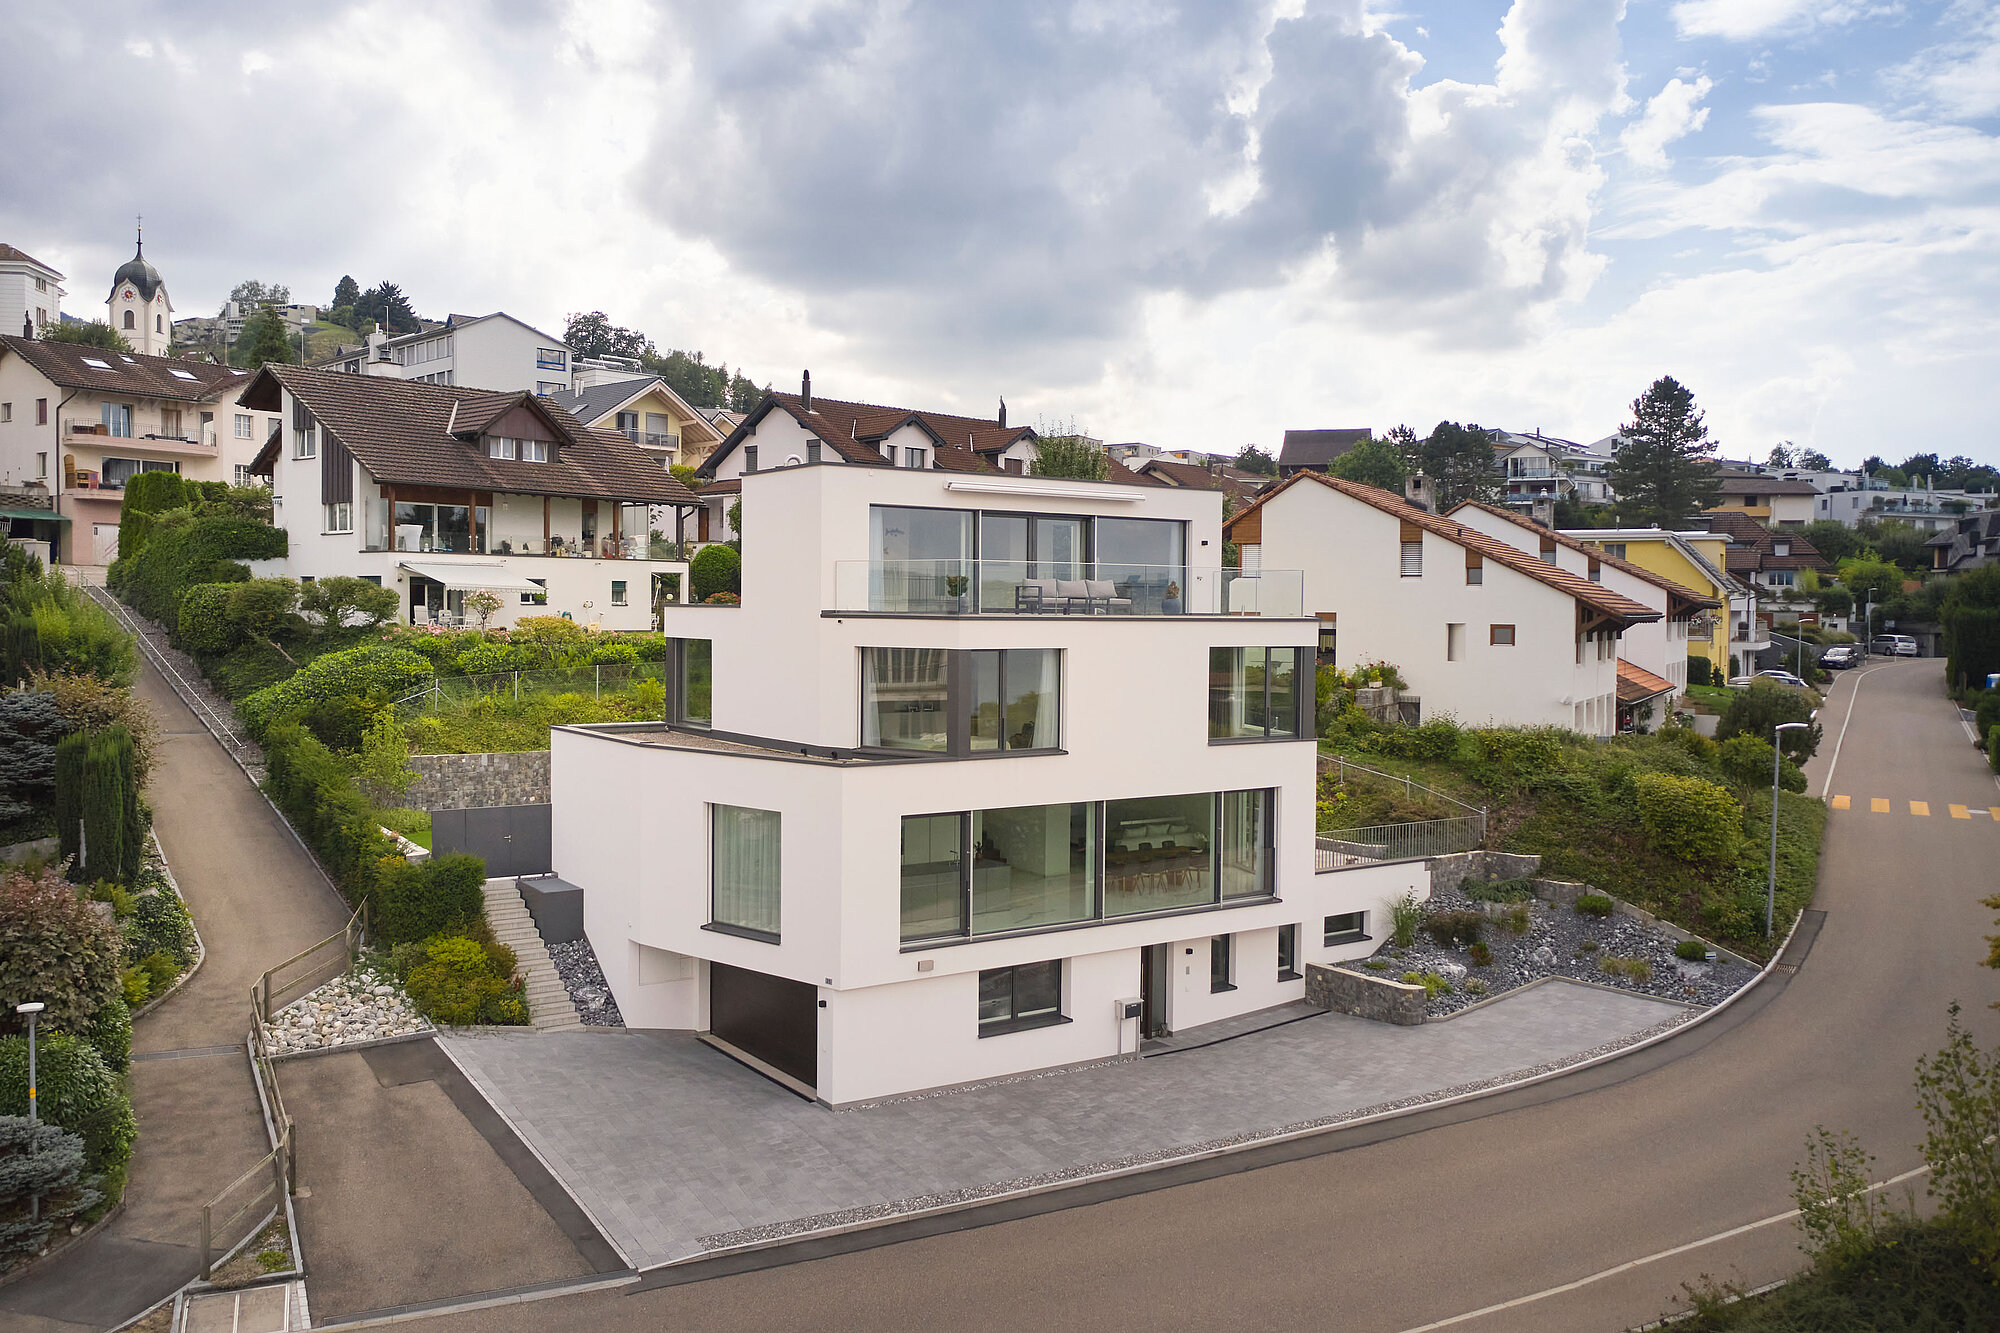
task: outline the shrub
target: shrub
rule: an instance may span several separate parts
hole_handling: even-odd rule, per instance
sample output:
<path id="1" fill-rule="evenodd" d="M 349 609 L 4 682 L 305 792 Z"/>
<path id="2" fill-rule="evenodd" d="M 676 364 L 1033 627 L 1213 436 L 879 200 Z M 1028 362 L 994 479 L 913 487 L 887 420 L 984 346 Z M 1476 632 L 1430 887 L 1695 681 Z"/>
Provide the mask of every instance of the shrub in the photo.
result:
<path id="1" fill-rule="evenodd" d="M 1509 909 L 1502 919 L 1502 923 L 1511 935 L 1518 936 L 1526 935 L 1531 923 L 1531 909 L 1527 903 L 1517 903 Z"/>
<path id="2" fill-rule="evenodd" d="M 143 854 L 146 830 L 134 769 L 134 759 L 130 736 L 121 726 L 110 726 L 88 736 L 81 769 L 80 815 L 86 841 L 87 862 L 72 868 L 72 875 L 84 880 L 114 879 L 129 883 L 136 879 Z"/>
<path id="3" fill-rule="evenodd" d="M 135 900 L 131 919 L 125 926 L 125 959 L 136 961 L 157 953 L 166 952 L 183 968 L 193 961 L 196 931 L 184 903 L 169 891 L 164 891 L 142 896 Z"/>
<path id="4" fill-rule="evenodd" d="M 484 861 L 476 856 L 461 853 L 432 858 L 414 865 L 396 855 L 384 858 L 372 893 L 373 923 L 380 939 L 392 945 L 431 937 L 460 921 L 479 916 L 483 908 Z"/>
<path id="5" fill-rule="evenodd" d="M 458 654 L 453 664 L 458 672 L 469 676 L 495 674 L 520 669 L 521 652 L 508 642 L 481 639 Z"/>
<path id="6" fill-rule="evenodd" d="M 1449 718 L 1437 718 L 1415 727 L 1395 726 L 1387 728 L 1375 741 L 1374 747 L 1380 752 L 1395 757 L 1430 760 L 1449 760 L 1457 755 L 1463 733 L 1457 723 Z"/>
<path id="7" fill-rule="evenodd" d="M 283 557 L 289 550 L 285 531 L 251 519 L 219 517 L 196 517 L 171 529 L 158 522 L 142 550 L 113 564 L 107 576 L 112 588 L 143 614 L 169 626 L 178 626 L 180 601 L 187 590 L 198 584 L 247 581 L 249 571 L 238 561 Z"/>
<path id="8" fill-rule="evenodd" d="M 1475 940 L 1470 947 L 1469 952 L 1473 963 L 1477 966 L 1489 966 L 1492 961 L 1492 953 L 1490 947 L 1482 940 Z"/>
<path id="9" fill-rule="evenodd" d="M 364 579 L 348 576 L 321 577 L 299 590 L 298 609 L 314 622 L 323 635 L 351 624 L 373 628 L 396 617 L 400 608 L 400 599 L 395 589 L 377 585 Z"/>
<path id="10" fill-rule="evenodd" d="M 1982 738 L 1989 736 L 1993 728 L 2000 725 L 2000 690 L 1985 690 L 1977 693 L 1974 708 L 1976 734 Z"/>
<path id="11" fill-rule="evenodd" d="M 136 642 L 106 611 L 73 588 L 60 573 L 54 571 L 0 579 L 0 659 L 0 684 L 11 684 L 37 671 L 90 673 L 119 684 L 129 684 L 137 665 Z M 10 561 L 8 576 L 26 568 Z"/>
<path id="12" fill-rule="evenodd" d="M 1718 759 L 1724 775 L 1739 786 L 1751 788 L 1768 787 L 1772 774 L 1773 747 L 1761 738 L 1739 734 L 1722 743 L 1719 748 Z M 1803 792 L 1807 784 L 1802 770 L 1788 759 L 1779 761 L 1778 776 L 1780 788 L 1788 791 Z"/>
<path id="13" fill-rule="evenodd" d="M 1669 724 L 1660 728 L 1656 734 L 1659 738 L 1697 761 L 1709 762 L 1717 759 L 1718 749 L 1716 742 L 1692 728 Z"/>
<path id="14" fill-rule="evenodd" d="M 120 973 L 121 997 L 128 1008 L 135 1009 L 145 1004 L 152 996 L 152 985 L 150 973 L 140 964 L 135 964 Z"/>
<path id="15" fill-rule="evenodd" d="M 1706 657 L 1690 655 L 1687 660 L 1687 672 L 1686 677 L 1688 684 L 1695 686 L 1713 686 L 1719 683 L 1716 679 L 1713 665 Z"/>
<path id="16" fill-rule="evenodd" d="M 1675 955 L 1683 960 L 1699 962 L 1707 960 L 1708 948 L 1704 941 L 1697 939 L 1688 939 L 1678 943 L 1675 948 Z"/>
<path id="17" fill-rule="evenodd" d="M 1426 999 L 1433 999 L 1440 995 L 1453 993 L 1453 987 L 1445 978 L 1436 972 L 1428 971 L 1419 972 L 1412 970 L 1404 973 L 1401 979 L 1405 984 L 1420 985 L 1426 990 Z"/>
<path id="18" fill-rule="evenodd" d="M 1467 882 L 1460 887 L 1466 897 L 1472 900 L 1499 903 L 1517 903 L 1534 899 L 1533 881 L 1526 878 L 1515 878 L 1488 883 Z"/>
<path id="19" fill-rule="evenodd" d="M 115 1072 L 123 1072 L 128 1068 L 132 1035 L 132 1017 L 130 1007 L 120 995 L 112 998 L 100 1009 L 94 1021 L 79 1033 L 103 1058 L 107 1066 Z"/>
<path id="20" fill-rule="evenodd" d="M 254 578 L 246 582 L 228 585 L 227 614 L 232 627 L 240 637 L 268 641 L 294 628 L 296 620 L 295 611 L 300 599 L 300 585 L 294 580 L 283 578 Z"/>
<path id="21" fill-rule="evenodd" d="M 23 1026 L 12 1005 L 32 997 L 45 1003 L 44 1023 L 71 1032 L 85 1030 L 120 989 L 120 942 L 117 927 L 101 916 L 51 867 L 34 874 L 15 869 L 0 871 L 0 995 L 8 999 L 0 1018 L 0 1031 L 19 1032 Z"/>
<path id="22" fill-rule="evenodd" d="M 1608 957 L 1600 960 L 1599 971 L 1605 975 L 1622 976 L 1641 982 L 1651 979 L 1651 966 L 1647 960 L 1638 958 L 1626 958 Z"/>
<path id="23" fill-rule="evenodd" d="M 138 965 L 147 973 L 150 984 L 150 993 L 155 996 L 163 995 L 173 984 L 180 972 L 180 965 L 171 953 L 161 950 L 146 956 Z"/>
<path id="24" fill-rule="evenodd" d="M 1745 689 L 1735 691 L 1717 727 L 1716 740 L 1721 743 L 1741 734 L 1766 739 L 1773 735 L 1776 723 L 1801 722 L 1808 724 L 1805 728 L 1778 733 L 1781 749 L 1788 758 L 1800 763 L 1812 757 L 1823 737 L 1822 728 L 1812 719 L 1813 705 L 1806 692 L 1769 681 L 1760 681 Z"/>
<path id="25" fill-rule="evenodd" d="M 86 1159 L 86 1147 L 79 1136 L 53 1124 L 11 1116 L 0 1116 L 0 1272 L 11 1266 L 17 1256 L 39 1252 L 54 1227 L 99 1202 L 102 1193 L 81 1183 Z M 37 1220 L 27 1220 L 30 1210 L 37 1214 Z M 32 1211 L 27 1201 L 36 1200 Z"/>
<path id="26" fill-rule="evenodd" d="M 379 710 L 424 687 L 434 675 L 430 661 L 401 647 L 366 645 L 318 656 L 285 681 L 252 694 L 242 702 L 242 711 L 253 733 L 261 735 L 270 726 L 299 721 L 326 745 L 350 749 L 359 744 L 366 727 Z"/>
<path id="27" fill-rule="evenodd" d="M 1614 909 L 1613 901 L 1608 895 L 1584 894 L 1577 897 L 1573 905 L 1576 914 L 1602 918 L 1610 917 Z"/>
<path id="28" fill-rule="evenodd" d="M 1469 944 L 1479 940 L 1485 926 L 1485 917 L 1477 911 L 1448 911 L 1432 914 L 1424 920 L 1423 927 L 1440 945 Z"/>
<path id="29" fill-rule="evenodd" d="M 426 960 L 411 967 L 406 985 L 411 998 L 423 1014 L 442 1024 L 461 1026 L 477 1023 L 519 1025 L 527 1022 L 527 1006 L 512 981 L 512 950 L 498 958 L 477 940 L 460 937 L 434 937 L 425 946 Z M 506 973 L 498 970 L 503 957 L 507 965 Z"/>
<path id="30" fill-rule="evenodd" d="M 93 1172 L 123 1168 L 138 1132 L 131 1106 L 118 1078 L 95 1048 L 66 1032 L 38 1031 L 36 1057 L 38 1115 L 42 1119 L 83 1138 L 87 1168 Z M 27 1108 L 27 1041 L 24 1035 L 0 1038 L 0 1114 L 25 1115 Z"/>
<path id="31" fill-rule="evenodd" d="M 53 695 L 59 713 L 71 729 L 94 730 L 116 725 L 124 727 L 132 745 L 134 778 L 142 789 L 150 779 L 153 758 L 158 736 L 158 723 L 148 705 L 128 688 L 120 687 L 94 675 L 71 673 L 38 674 L 33 679 L 34 690 Z"/>
<path id="32" fill-rule="evenodd" d="M 381 831 L 372 808 L 334 754 L 296 723 L 270 727 L 264 736 L 267 764 L 267 791 L 305 841 L 315 850 L 353 903 L 368 897 L 384 857 L 394 858 L 393 846 Z"/>
<path id="33" fill-rule="evenodd" d="M 1995 774 L 2000 774 L 2000 724 L 1996 724 L 1987 734 L 1987 751 L 1989 766 Z"/>
<path id="34" fill-rule="evenodd" d="M 1413 892 L 1407 892 L 1391 903 L 1392 943 L 1399 948 L 1409 948 L 1414 942 L 1416 933 L 1424 918 L 1423 910 Z"/>
<path id="35" fill-rule="evenodd" d="M 588 649 L 588 637 L 580 625 L 559 616 L 537 616 L 518 619 L 511 632 L 509 641 L 523 654 L 516 667 L 542 669 L 569 665 L 581 659 Z"/>
<path id="36" fill-rule="evenodd" d="M 1476 753 L 1481 761 L 1510 778 L 1533 778 L 1556 770 L 1562 761 L 1560 745 L 1552 729 L 1543 728 L 1527 729 L 1502 728 L 1477 730 L 1470 733 Z"/>
<path id="37" fill-rule="evenodd" d="M 698 551 L 690 563 L 690 580 L 693 599 L 697 602 L 707 602 L 715 593 L 726 592 L 740 594 L 740 558 L 735 551 L 725 545 L 711 544 Z"/>
<path id="38" fill-rule="evenodd" d="M 54 695 L 39 689 L 19 689 L 0 695 L 0 820 L 17 819 L 33 806 L 50 802 L 54 796 L 56 747 L 71 726 L 62 715 Z"/>
<path id="39" fill-rule="evenodd" d="M 54 813 L 59 847 L 59 857 L 69 859 L 78 857 L 81 847 L 80 835 L 83 821 L 86 758 L 88 751 L 88 736 L 81 732 L 72 732 L 57 742 L 54 752 Z"/>
<path id="40" fill-rule="evenodd" d="M 1672 857 L 1698 869 L 1711 869 L 1732 859 L 1741 839 L 1743 811 L 1729 790 L 1704 780 L 1647 772 L 1636 779 L 1638 813 L 1649 845 L 1663 855 Z"/>

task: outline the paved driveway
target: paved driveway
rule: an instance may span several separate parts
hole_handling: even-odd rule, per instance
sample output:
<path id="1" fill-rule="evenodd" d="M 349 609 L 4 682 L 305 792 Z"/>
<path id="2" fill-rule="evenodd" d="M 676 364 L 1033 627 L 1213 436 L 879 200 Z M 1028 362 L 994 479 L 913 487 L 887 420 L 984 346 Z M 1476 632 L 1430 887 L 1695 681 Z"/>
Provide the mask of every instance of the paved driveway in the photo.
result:
<path id="1" fill-rule="evenodd" d="M 482 1091 L 506 1114 L 590 1212 L 630 1263 L 641 1268 L 695 1256 L 718 1247 L 1042 1183 L 1252 1137 L 1543 1065 L 1653 1027 L 1686 1012 L 1678 1005 L 1579 985 L 1551 982 L 1448 1021 L 1404 1029 L 1326 1013 L 1197 1049 L 837 1112 L 804 1101 L 683 1033 L 461 1034 L 442 1039 Z"/>

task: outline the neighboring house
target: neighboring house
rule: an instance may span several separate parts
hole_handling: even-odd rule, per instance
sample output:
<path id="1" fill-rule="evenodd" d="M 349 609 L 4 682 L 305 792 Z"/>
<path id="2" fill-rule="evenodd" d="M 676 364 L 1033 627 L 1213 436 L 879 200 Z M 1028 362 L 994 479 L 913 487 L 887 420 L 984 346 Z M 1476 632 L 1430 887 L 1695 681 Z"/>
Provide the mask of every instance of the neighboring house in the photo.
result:
<path id="1" fill-rule="evenodd" d="M 1786 596 L 1799 584 L 1801 570 L 1829 573 L 1833 567 L 1803 535 L 1787 531 L 1775 532 L 1743 512 L 1717 509 L 1702 516 L 1710 530 L 1728 537 L 1725 568 L 1737 578 Z"/>
<path id="2" fill-rule="evenodd" d="M 249 302 L 232 300 L 225 303 L 217 317 L 193 317 L 172 321 L 173 338 L 182 345 L 205 344 L 226 348 L 235 346 L 248 319 L 265 309 L 275 310 L 294 341 L 301 331 L 318 321 L 321 308 L 312 305 L 295 303 Z"/>
<path id="3" fill-rule="evenodd" d="M 1276 479 L 1240 470 L 1212 456 L 1206 464 L 1175 461 L 1164 456 L 1158 456 L 1145 462 L 1135 469 L 1138 474 L 1169 486 L 1218 491 L 1233 496 L 1238 507 L 1250 503 L 1264 487 Z"/>
<path id="4" fill-rule="evenodd" d="M 1706 620 L 1699 618 L 1690 626 L 1688 645 L 1691 654 L 1705 657 L 1719 670 L 1728 675 L 1732 654 L 1754 654 L 1770 648 L 1768 616 L 1760 614 L 1757 587 L 1726 572 L 1728 537 L 1723 533 L 1675 532 L 1654 528 L 1572 529 L 1561 534 L 1658 574 L 1707 598 L 1726 604 L 1729 611 Z"/>
<path id="5" fill-rule="evenodd" d="M 485 588 L 505 599 L 491 623 L 504 626 L 523 616 L 558 615 L 611 631 L 653 628 L 661 604 L 686 594 L 686 563 L 646 559 L 649 517 L 653 505 L 694 507 L 694 496 L 621 434 L 587 429 L 554 403 L 525 391 L 494 392 L 271 364 L 255 375 L 240 400 L 257 411 L 277 413 L 285 425 L 256 458 L 255 470 L 272 478 L 275 523 L 289 534 L 289 555 L 258 571 L 305 579 L 353 575 L 397 590 L 409 623 L 465 624 L 464 594 Z"/>
<path id="6" fill-rule="evenodd" d="M 386 336 L 382 330 L 369 334 L 363 347 L 346 349 L 319 365 L 348 373 L 503 391 L 522 390 L 545 396 L 569 391 L 573 383 L 572 353 L 560 338 L 539 330 L 501 311 L 484 316 L 450 315 L 442 325 L 430 325 L 415 333 Z"/>
<path id="7" fill-rule="evenodd" d="M 1435 515 L 1383 490 L 1309 471 L 1288 478 L 1227 522 L 1227 534 L 1240 546 L 1244 569 L 1276 567 L 1303 570 L 1307 607 L 1336 629 L 1336 663 L 1347 667 L 1377 660 L 1395 665 L 1429 716 L 1449 715 L 1468 725 L 1561 726 L 1596 736 L 1617 730 L 1617 665 L 1620 636 L 1633 627 L 1662 619 L 1664 613 L 1454 518 Z"/>
<path id="8" fill-rule="evenodd" d="M 98 348 L 0 336 L 0 487 L 29 487 L 48 493 L 55 501 L 54 559 L 71 564 L 108 564 L 116 555 L 124 482 L 141 471 L 173 471 L 193 479 L 250 484 L 249 465 L 277 425 L 275 417 L 235 405 L 234 397 L 247 381 L 249 373 L 213 363 L 109 352 Z"/>
<path id="9" fill-rule="evenodd" d="M 1708 514 L 1740 513 L 1766 526 L 1801 527 L 1814 520 L 1819 491 L 1811 481 L 1774 475 L 1725 473 L 1719 480 L 1717 505 Z"/>
<path id="10" fill-rule="evenodd" d="M 60 321 L 60 305 L 65 292 L 61 285 L 64 275 L 12 245 L 0 243 L 0 334 L 32 337 L 40 326 Z"/>
<path id="11" fill-rule="evenodd" d="M 1931 550 L 1936 570 L 1955 573 L 2000 561 L 2000 511 L 1988 511 L 1976 515 L 1959 518 L 1952 529 L 1931 538 L 1926 544 Z"/>
<path id="12" fill-rule="evenodd" d="M 579 365 L 576 389 L 549 396 L 587 428 L 616 430 L 665 468 L 675 464 L 698 463 L 712 452 L 728 432 L 719 430 L 698 410 L 686 403 L 662 378 L 641 374 L 636 375 L 598 362 L 586 362 Z"/>
<path id="13" fill-rule="evenodd" d="M 919 470 L 1027 474 L 1038 455 L 1038 436 L 1032 427 L 1007 425 L 1004 403 L 995 420 L 979 419 L 925 410 L 815 398 L 809 373 L 803 376 L 800 394 L 769 392 L 699 467 L 704 514 L 699 541 L 724 540 L 736 535 L 725 514 L 740 494 L 739 479 L 749 473 L 811 463 Z M 1109 481 L 1145 485 L 1160 485 L 1109 457 Z"/>
<path id="14" fill-rule="evenodd" d="M 1507 503 L 1525 506 L 1538 499 L 1566 500 L 1593 505 L 1609 504 L 1615 497 L 1607 480 L 1610 455 L 1572 441 L 1542 435 L 1539 430 L 1528 434 L 1495 429 L 1487 432 L 1493 443 L 1495 461 L 1504 478 Z"/>
<path id="15" fill-rule="evenodd" d="M 1992 493 L 1922 488 L 1892 488 L 1866 480 L 1855 486 L 1820 496 L 1816 502 L 1815 518 L 1836 520 L 1850 527 L 1866 522 L 1901 521 L 1923 532 L 1946 533 L 1953 531 L 1962 516 L 2000 507 L 2000 497 Z"/>
<path id="16" fill-rule="evenodd" d="M 1329 429 L 1286 430 L 1277 459 L 1280 477 L 1288 477 L 1304 469 L 1324 470 L 1329 464 L 1356 445 L 1373 439 L 1369 428 L 1333 428 Z"/>
<path id="17" fill-rule="evenodd" d="M 1663 681 L 1667 704 L 1687 686 L 1687 663 L 1692 641 L 1712 633 L 1712 622 L 1724 604 L 1720 597 L 1704 594 L 1651 570 L 1497 506 L 1468 502 L 1453 509 L 1446 518 L 1465 523 L 1544 561 L 1588 579 L 1660 613 L 1660 619 L 1630 626 L 1620 640 L 1620 670 L 1629 664 L 1640 673 Z M 1636 712 L 1656 696 L 1627 699 L 1630 688 L 1621 676 L 1620 701 Z"/>
<path id="18" fill-rule="evenodd" d="M 1306 965 L 1367 955 L 1400 894 L 1427 895 L 1421 859 L 1318 872 L 1310 654 L 1315 630 L 1292 597 L 1262 614 L 1224 614 L 1217 599 L 1165 609 L 1159 588 L 1214 589 L 1233 572 L 1199 565 L 1221 549 L 1221 499 L 1214 492 L 914 467 L 856 466 L 827 440 L 816 459 L 782 467 L 767 454 L 737 479 L 756 517 L 743 554 L 742 605 L 669 607 L 672 723 L 557 727 L 551 739 L 554 872 L 581 891 L 583 923 L 628 1028 L 689 1029 L 805 1095 L 835 1106 L 1135 1053 L 1142 1039 L 1302 1000 Z M 1041 575 L 1090 572 L 1061 551 L 1094 549 L 1115 590 L 1104 600 L 1042 598 Z M 810 414 L 781 403 L 751 420 L 829 430 L 847 411 L 817 400 Z M 1043 553 L 1039 563 L 1017 559 L 1023 539 Z"/>

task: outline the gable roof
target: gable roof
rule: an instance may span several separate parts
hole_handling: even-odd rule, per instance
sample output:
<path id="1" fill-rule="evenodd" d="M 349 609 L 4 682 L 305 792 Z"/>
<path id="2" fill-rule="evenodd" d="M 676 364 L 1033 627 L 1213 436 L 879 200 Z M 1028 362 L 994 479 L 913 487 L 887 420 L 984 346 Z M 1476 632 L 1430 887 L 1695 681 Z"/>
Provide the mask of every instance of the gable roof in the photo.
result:
<path id="1" fill-rule="evenodd" d="M 1676 550 L 1682 557 L 1702 571 L 1712 584 L 1729 596 L 1742 596 L 1752 591 L 1746 584 L 1719 567 L 1693 544 L 1695 539 L 1723 539 L 1723 534 L 1702 532 L 1676 532 L 1653 527 L 1644 529 L 1621 528 L 1607 529 L 1572 529 L 1561 534 L 1575 538 L 1594 550 L 1601 551 L 1603 542 L 1660 541 Z"/>
<path id="2" fill-rule="evenodd" d="M 59 280 L 64 276 L 49 265 L 29 255 L 10 244 L 0 243 L 0 262 L 23 262 L 39 268 L 54 276 Z"/>
<path id="3" fill-rule="evenodd" d="M 595 427 L 620 409 L 652 392 L 657 392 L 684 413 L 689 424 L 717 441 L 722 435 L 702 413 L 687 403 L 659 376 L 642 376 L 637 378 L 601 383 L 548 396 L 584 424 Z"/>
<path id="4" fill-rule="evenodd" d="M 1153 458 L 1137 468 L 1136 473 L 1142 478 L 1152 477 L 1172 486 L 1194 489 L 1218 491 L 1236 496 L 1240 500 L 1247 502 L 1255 498 L 1266 478 L 1227 467 L 1218 467 L 1213 471 L 1200 465 L 1180 462 L 1164 458 Z"/>
<path id="5" fill-rule="evenodd" d="M 1435 515 L 1381 489 L 1314 471 L 1301 471 L 1264 492 L 1250 506 L 1224 522 L 1225 537 L 1250 514 L 1258 512 L 1274 498 L 1300 484 L 1309 483 L 1325 487 L 1460 546 L 1559 591 L 1604 616 L 1627 625 L 1662 620 L 1662 614 L 1582 576 L 1560 569 L 1503 541 L 1445 517 Z"/>
<path id="6" fill-rule="evenodd" d="M 1521 528 L 1553 538 L 1557 543 L 1662 589 L 1673 599 L 1678 599 L 1689 604 L 1690 609 L 1716 609 L 1722 604 L 1716 599 L 1706 596 L 1675 581 L 1554 529 L 1545 527 L 1506 508 L 1476 501 L 1467 501 L 1453 508 L 1449 515 L 1471 507 L 1502 518 Z M 1674 614 L 1670 599 L 1669 614 Z"/>
<path id="7" fill-rule="evenodd" d="M 1725 473 L 1720 477 L 1717 489 L 1720 496 L 1752 495 L 1817 496 L 1821 493 L 1818 487 L 1806 480 L 1759 474 Z"/>
<path id="8" fill-rule="evenodd" d="M 19 356 L 57 386 L 188 402 L 206 402 L 250 383 L 250 373 L 214 363 L 148 355 L 115 353 L 101 348 L 8 335 L 0 338 L 0 346 Z"/>
<path id="9" fill-rule="evenodd" d="M 1672 692 L 1676 689 L 1673 683 L 1621 657 L 1617 661 L 1617 693 L 1620 704 L 1634 704 Z"/>
<path id="10" fill-rule="evenodd" d="M 271 364 L 260 370 L 243 397 L 248 405 L 271 411 L 281 406 L 280 388 L 290 390 L 377 482 L 635 502 L 696 504 L 696 496 L 618 432 L 590 430 L 554 403 L 524 391 L 500 392 Z M 558 443 L 551 463 L 488 458 L 478 432 L 521 406 L 537 414 L 550 426 Z M 268 474 L 277 453 L 275 438 L 258 456 L 252 471 Z"/>
<path id="11" fill-rule="evenodd" d="M 1333 428 L 1329 429 L 1287 430 L 1284 434 L 1278 459 L 1280 467 L 1324 467 L 1356 445 L 1373 437 L 1370 428 Z"/>
<path id="12" fill-rule="evenodd" d="M 1804 536 L 1791 530 L 1776 535 L 1751 515 L 1739 511 L 1719 510 L 1704 513 L 1702 517 L 1711 530 L 1729 537 L 1726 565 L 1732 572 L 1747 571 L 1801 569 L 1829 570 L 1832 566 Z M 1789 543 L 1787 555 L 1776 555 L 1774 542 Z"/>

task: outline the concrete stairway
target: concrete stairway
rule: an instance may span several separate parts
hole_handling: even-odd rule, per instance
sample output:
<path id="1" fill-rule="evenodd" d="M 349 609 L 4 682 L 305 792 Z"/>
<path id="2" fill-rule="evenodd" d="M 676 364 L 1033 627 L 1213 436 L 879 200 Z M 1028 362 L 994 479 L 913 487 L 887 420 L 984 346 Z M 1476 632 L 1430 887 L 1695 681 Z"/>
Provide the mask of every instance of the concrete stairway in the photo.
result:
<path id="1" fill-rule="evenodd" d="M 487 918 L 497 938 L 515 951 L 524 983 L 532 1027 L 537 1031 L 580 1030 L 581 1021 L 550 959 L 544 942 L 512 878 L 488 882 L 484 889 Z"/>

